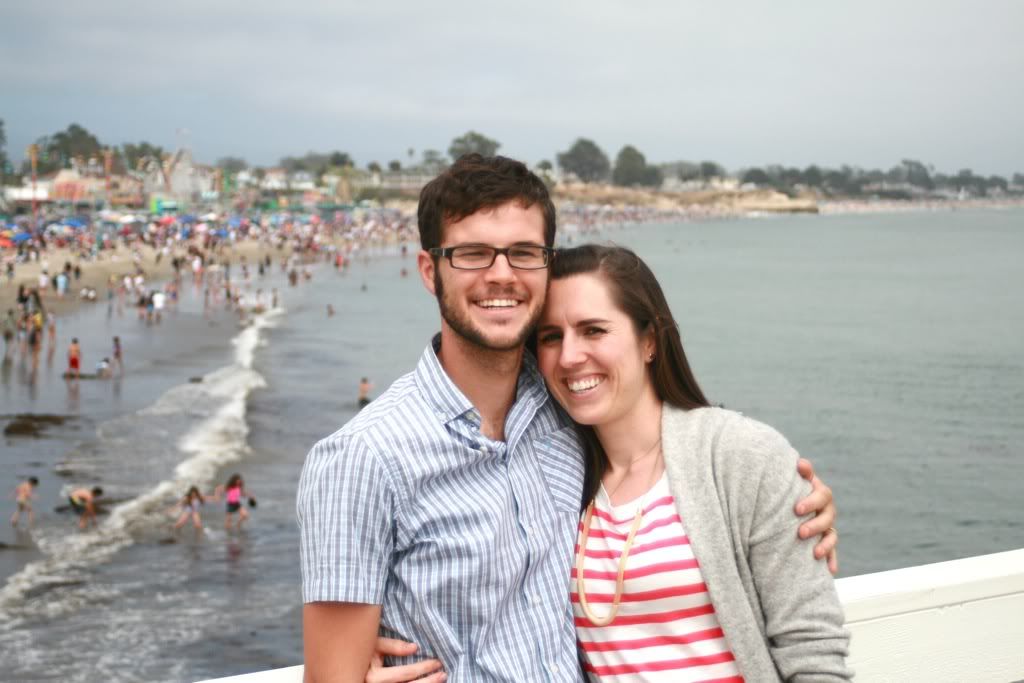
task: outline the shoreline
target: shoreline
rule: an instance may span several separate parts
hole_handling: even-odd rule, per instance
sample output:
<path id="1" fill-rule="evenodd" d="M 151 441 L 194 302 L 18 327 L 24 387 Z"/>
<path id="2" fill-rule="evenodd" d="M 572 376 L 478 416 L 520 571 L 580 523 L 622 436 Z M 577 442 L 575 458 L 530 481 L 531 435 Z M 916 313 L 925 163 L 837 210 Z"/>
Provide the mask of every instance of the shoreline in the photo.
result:
<path id="1" fill-rule="evenodd" d="M 641 199 L 633 189 L 630 199 L 637 203 L 605 204 L 603 208 L 639 213 L 630 222 L 660 222 L 677 218 L 682 221 L 711 220 L 726 218 L 753 219 L 785 214 L 847 215 L 953 211 L 971 209 L 1024 209 L 1024 198 L 944 200 L 818 200 L 813 211 L 808 209 L 807 200 L 799 199 L 792 205 L 748 205 L 733 198 L 672 205 L 653 205 L 635 201 Z M 108 279 L 112 275 L 119 278 L 136 273 L 131 249 L 119 242 L 114 249 L 100 251 L 100 260 L 86 261 L 79 259 L 75 250 L 68 248 L 53 249 L 43 254 L 53 274 L 67 262 L 82 266 L 82 279 L 72 281 L 66 296 L 61 298 L 49 287 L 43 295 L 43 305 L 58 318 L 74 312 L 87 305 L 101 305 L 105 302 Z M 212 254 L 218 260 L 226 258 L 236 261 L 243 256 L 251 262 L 270 254 L 275 258 L 289 255 L 293 250 L 289 244 L 277 245 L 262 239 L 247 239 L 218 247 Z M 6 315 L 7 310 L 16 308 L 17 288 L 21 283 L 31 288 L 37 287 L 42 264 L 40 260 L 18 264 L 15 279 L 9 283 L 0 273 L 0 316 Z M 169 255 L 156 262 L 157 248 L 141 243 L 137 248 L 142 255 L 141 263 L 147 282 L 163 282 L 173 274 L 171 259 L 184 253 L 180 247 L 173 249 Z M 562 226 L 578 225 L 575 203 L 563 195 L 560 202 L 570 206 L 558 206 L 559 222 Z M 351 240 L 339 235 L 325 240 L 328 245 L 351 246 Z M 85 287 L 94 288 L 97 295 L 95 300 L 82 299 L 78 293 Z"/>

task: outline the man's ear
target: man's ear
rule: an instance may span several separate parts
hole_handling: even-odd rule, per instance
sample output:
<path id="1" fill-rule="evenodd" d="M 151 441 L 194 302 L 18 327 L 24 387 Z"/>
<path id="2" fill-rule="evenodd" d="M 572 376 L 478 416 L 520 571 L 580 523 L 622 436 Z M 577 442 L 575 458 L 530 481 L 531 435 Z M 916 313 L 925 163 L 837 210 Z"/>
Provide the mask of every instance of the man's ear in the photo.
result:
<path id="1" fill-rule="evenodd" d="M 432 295 L 436 296 L 435 286 L 435 270 L 437 265 L 433 256 L 428 252 L 424 250 L 420 250 L 417 255 L 417 268 L 424 286 Z"/>

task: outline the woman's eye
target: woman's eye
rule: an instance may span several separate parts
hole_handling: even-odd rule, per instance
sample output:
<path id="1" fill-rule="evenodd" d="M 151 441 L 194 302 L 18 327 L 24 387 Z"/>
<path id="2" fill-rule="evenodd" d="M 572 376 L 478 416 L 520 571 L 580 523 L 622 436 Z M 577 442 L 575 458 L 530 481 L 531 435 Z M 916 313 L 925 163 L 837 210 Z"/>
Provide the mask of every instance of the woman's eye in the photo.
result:
<path id="1" fill-rule="evenodd" d="M 539 337 L 539 343 L 544 344 L 550 343 L 559 339 L 560 335 L 556 333 L 547 333 L 549 334 L 544 334 Z"/>
<path id="2" fill-rule="evenodd" d="M 604 329 L 597 327 L 587 327 L 584 333 L 588 336 L 594 336 L 606 333 Z"/>

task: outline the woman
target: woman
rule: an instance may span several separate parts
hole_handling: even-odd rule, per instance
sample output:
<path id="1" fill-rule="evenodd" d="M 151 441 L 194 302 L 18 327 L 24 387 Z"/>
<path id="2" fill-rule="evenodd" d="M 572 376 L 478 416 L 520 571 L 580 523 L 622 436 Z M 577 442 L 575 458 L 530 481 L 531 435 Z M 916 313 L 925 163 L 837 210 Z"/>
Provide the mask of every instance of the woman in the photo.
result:
<path id="1" fill-rule="evenodd" d="M 740 414 L 709 406 L 688 365 L 675 323 L 655 276 L 635 254 L 623 248 L 588 245 L 559 252 L 538 334 L 538 363 L 551 392 L 578 425 L 587 449 L 588 463 L 583 516 L 571 589 L 578 637 L 586 671 L 594 681 L 767 680 L 846 680 L 852 675 L 845 665 L 848 640 L 842 610 L 826 566 L 812 557 L 813 539 L 802 541 L 793 533 L 791 509 L 808 487 L 796 473 L 797 455 L 779 433 Z"/>

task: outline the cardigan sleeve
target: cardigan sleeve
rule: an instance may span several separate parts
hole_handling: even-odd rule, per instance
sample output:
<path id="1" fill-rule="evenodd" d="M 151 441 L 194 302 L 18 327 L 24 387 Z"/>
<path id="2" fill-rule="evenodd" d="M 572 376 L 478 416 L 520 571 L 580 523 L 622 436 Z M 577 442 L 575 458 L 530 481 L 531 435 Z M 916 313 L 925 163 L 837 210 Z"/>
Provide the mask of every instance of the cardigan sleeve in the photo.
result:
<path id="1" fill-rule="evenodd" d="M 781 677 L 787 681 L 839 681 L 852 679 L 853 673 L 845 664 L 850 636 L 844 627 L 844 613 L 826 563 L 813 558 L 815 538 L 800 540 L 794 506 L 811 488 L 799 475 L 796 468 L 798 456 L 783 436 L 773 429 L 748 418 L 740 418 L 739 440 L 733 446 L 743 449 L 748 469 L 744 477 L 756 478 L 756 491 L 739 505 L 745 506 L 749 525 L 747 556 L 763 614 L 769 651 Z"/>

